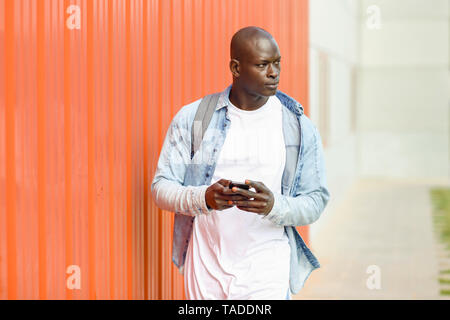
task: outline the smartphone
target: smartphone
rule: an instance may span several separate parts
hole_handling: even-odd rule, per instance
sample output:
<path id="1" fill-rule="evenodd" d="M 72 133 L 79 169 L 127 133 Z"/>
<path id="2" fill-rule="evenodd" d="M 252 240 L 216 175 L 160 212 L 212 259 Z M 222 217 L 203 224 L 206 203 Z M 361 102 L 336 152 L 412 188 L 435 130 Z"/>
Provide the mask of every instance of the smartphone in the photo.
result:
<path id="1" fill-rule="evenodd" d="M 233 187 L 237 187 L 242 189 L 249 190 L 250 188 L 250 186 L 246 184 L 245 183 L 232 181 L 229 185 L 229 188 L 232 189 Z"/>

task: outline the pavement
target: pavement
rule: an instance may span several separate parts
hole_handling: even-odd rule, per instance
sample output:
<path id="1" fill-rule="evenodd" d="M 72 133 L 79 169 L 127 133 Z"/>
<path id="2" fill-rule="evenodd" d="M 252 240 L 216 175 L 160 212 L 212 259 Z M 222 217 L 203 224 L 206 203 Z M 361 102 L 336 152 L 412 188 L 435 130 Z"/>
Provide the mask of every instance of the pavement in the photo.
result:
<path id="1" fill-rule="evenodd" d="M 312 272 L 304 287 L 297 295 L 293 295 L 292 299 L 424 299 L 447 299 L 439 295 L 439 267 L 438 254 L 440 249 L 434 234 L 429 193 L 430 187 L 442 184 L 425 181 L 385 179 L 361 179 L 353 184 L 338 203 L 326 208 L 320 219 L 313 224 L 310 247 L 322 266 Z"/>

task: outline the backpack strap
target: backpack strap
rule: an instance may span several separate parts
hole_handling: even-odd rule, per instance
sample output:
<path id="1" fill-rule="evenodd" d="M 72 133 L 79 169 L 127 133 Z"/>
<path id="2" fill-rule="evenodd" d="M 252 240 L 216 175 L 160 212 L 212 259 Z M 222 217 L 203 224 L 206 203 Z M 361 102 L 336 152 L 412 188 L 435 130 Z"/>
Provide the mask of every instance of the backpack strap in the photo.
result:
<path id="1" fill-rule="evenodd" d="M 191 160 L 195 153 L 199 148 L 204 136 L 205 131 L 208 127 L 220 96 L 220 93 L 216 93 L 209 95 L 205 96 L 201 101 L 196 113 L 192 127 L 191 134 Z"/>

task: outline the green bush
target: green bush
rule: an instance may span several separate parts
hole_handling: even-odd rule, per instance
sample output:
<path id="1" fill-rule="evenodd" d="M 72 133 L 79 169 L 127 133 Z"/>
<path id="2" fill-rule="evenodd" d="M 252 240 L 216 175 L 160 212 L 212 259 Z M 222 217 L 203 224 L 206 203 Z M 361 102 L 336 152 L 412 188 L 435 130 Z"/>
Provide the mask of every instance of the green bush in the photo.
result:
<path id="1" fill-rule="evenodd" d="M 439 230 L 442 241 L 446 244 L 448 249 L 450 249 L 450 189 L 446 188 L 432 188 L 431 191 L 431 198 L 433 206 L 433 215 L 434 221 L 438 230 Z"/>

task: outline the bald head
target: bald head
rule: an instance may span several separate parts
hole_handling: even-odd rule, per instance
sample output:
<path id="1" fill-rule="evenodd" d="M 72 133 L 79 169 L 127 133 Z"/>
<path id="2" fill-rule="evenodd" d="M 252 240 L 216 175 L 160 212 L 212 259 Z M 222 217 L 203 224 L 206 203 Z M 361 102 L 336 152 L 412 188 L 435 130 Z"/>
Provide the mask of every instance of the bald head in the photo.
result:
<path id="1" fill-rule="evenodd" d="M 263 29 L 258 27 L 253 26 L 249 26 L 241 29 L 234 34 L 232 38 L 231 43 L 230 51 L 231 59 L 242 60 L 240 59 L 248 53 L 249 49 L 255 47 L 258 41 L 262 39 L 270 40 L 274 41 L 273 37 L 270 33 Z"/>
<path id="2" fill-rule="evenodd" d="M 280 68 L 281 55 L 278 45 L 272 35 L 263 29 L 252 26 L 241 29 L 232 36 L 230 52 L 231 56 L 229 67 L 233 77 L 233 84 L 230 96 L 232 102 L 241 103 L 240 106 L 248 104 L 247 107 L 252 108 L 262 105 L 270 96 L 275 94 L 277 89 L 281 67 Z M 242 103 L 242 99 L 247 100 L 247 103 Z"/>

